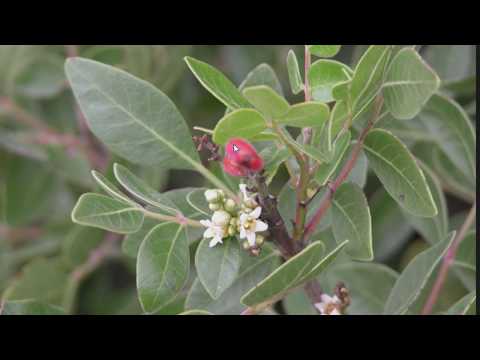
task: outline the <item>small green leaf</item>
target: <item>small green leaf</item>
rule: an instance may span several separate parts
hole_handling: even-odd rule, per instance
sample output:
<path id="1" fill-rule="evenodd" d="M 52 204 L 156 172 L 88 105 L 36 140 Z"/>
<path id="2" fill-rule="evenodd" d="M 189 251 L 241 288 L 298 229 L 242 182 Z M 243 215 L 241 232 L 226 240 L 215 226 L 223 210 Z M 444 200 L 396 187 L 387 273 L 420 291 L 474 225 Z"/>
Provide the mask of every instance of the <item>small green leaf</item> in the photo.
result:
<path id="1" fill-rule="evenodd" d="M 332 129 L 332 137 L 336 137 L 341 130 L 345 126 L 345 122 L 349 119 L 349 111 L 347 102 L 342 100 L 336 102 L 331 113 Z"/>
<path id="2" fill-rule="evenodd" d="M 369 261 L 373 260 L 373 252 L 370 210 L 366 199 L 361 188 L 357 185 L 352 183 L 344 183 L 336 190 L 332 203 L 332 225 L 334 236 L 338 243 L 346 240 L 350 240 L 346 248 L 346 252 L 356 260 Z"/>
<path id="3" fill-rule="evenodd" d="M 218 70 L 208 64 L 190 57 L 185 57 L 185 60 L 190 69 L 200 83 L 214 96 L 226 106 L 231 109 L 249 108 L 251 106 L 232 82 L 228 79 Z"/>
<path id="4" fill-rule="evenodd" d="M 342 82 L 341 82 L 336 85 L 332 88 L 332 94 L 333 98 L 337 101 L 339 101 L 343 100 L 349 102 L 350 100 L 350 88 L 352 80 L 347 80 Z"/>
<path id="5" fill-rule="evenodd" d="M 386 303 L 384 313 L 387 314 L 406 314 L 423 293 L 426 288 L 428 288 L 427 284 L 453 241 L 456 233 L 452 232 L 444 239 L 433 246 L 417 255 L 407 266 L 399 277 L 392 290 Z M 415 304 L 416 308 L 419 305 Z"/>
<path id="6" fill-rule="evenodd" d="M 410 48 L 404 48 L 395 57 L 386 75 L 386 80 L 383 86 L 383 91 L 386 107 L 396 119 L 411 119 L 417 115 L 430 98 L 438 89 L 440 85 L 440 79 L 432 69 L 427 65 L 416 51 Z"/>
<path id="7" fill-rule="evenodd" d="M 324 255 L 324 245 L 320 242 L 315 242 L 277 268 L 276 270 L 242 297 L 241 302 L 248 306 L 253 306 L 262 304 L 266 302 L 277 301 L 284 297 L 287 292 L 318 276 L 336 257 L 342 248 L 349 242 L 345 241 L 328 254 Z"/>
<path id="8" fill-rule="evenodd" d="M 278 260 L 278 254 L 266 243 L 258 257 L 252 257 L 247 252 L 241 251 L 242 258 L 240 271 L 238 276 L 234 283 L 216 300 L 212 299 L 208 293 L 204 288 L 198 278 L 194 282 L 187 296 L 186 305 L 186 309 L 200 309 L 208 311 L 215 314 L 220 314 L 239 315 L 246 307 L 240 303 L 240 299 L 244 294 L 271 273 L 272 269 Z"/>
<path id="9" fill-rule="evenodd" d="M 102 174 L 92 169 L 91 174 L 97 183 L 105 192 L 118 200 L 125 202 L 125 203 L 134 205 L 135 203 L 127 196 L 115 185 L 111 182 Z"/>
<path id="10" fill-rule="evenodd" d="M 317 101 L 326 102 L 330 102 L 335 100 L 332 94 L 332 89 L 340 83 L 351 79 L 352 70 L 346 65 L 336 61 L 330 60 L 325 60 L 321 59 L 312 64 L 308 72 L 308 78 L 311 89 L 312 98 Z"/>
<path id="11" fill-rule="evenodd" d="M 178 213 L 174 208 L 174 204 L 142 180 L 121 164 L 115 163 L 113 167 L 115 176 L 118 182 L 131 194 L 138 199 L 155 207 L 174 215 Z"/>
<path id="12" fill-rule="evenodd" d="M 64 309 L 60 307 L 33 300 L 20 300 L 16 301 L 6 301 L 0 309 L 0 315 L 65 315 Z"/>
<path id="13" fill-rule="evenodd" d="M 198 277 L 206 290 L 213 299 L 218 299 L 221 294 L 232 285 L 236 279 L 240 269 L 241 262 L 240 249 L 239 244 L 236 238 L 227 238 L 223 243 L 212 248 L 209 247 L 210 239 L 203 239 L 200 243 L 197 250 L 195 258 L 195 264 Z"/>
<path id="14" fill-rule="evenodd" d="M 474 291 L 466 295 L 456 303 L 447 311 L 447 315 L 476 315 L 476 291 Z"/>
<path id="15" fill-rule="evenodd" d="M 375 129 L 370 131 L 365 140 L 364 147 L 369 163 L 371 167 L 388 192 L 400 205 L 404 209 L 413 215 L 421 217 L 432 217 L 437 215 L 438 211 L 429 188 L 426 182 L 425 177 L 409 151 L 401 142 L 390 133 L 381 129 Z"/>
<path id="16" fill-rule="evenodd" d="M 287 65 L 289 80 L 291 88 L 293 94 L 297 95 L 304 90 L 304 86 L 300 72 L 298 61 L 294 51 L 290 49 L 287 56 Z"/>
<path id="17" fill-rule="evenodd" d="M 258 85 L 260 86 L 248 87 L 243 90 L 243 94 L 248 101 L 258 110 L 265 116 L 270 119 L 275 119 L 282 116 L 288 112 L 290 106 L 286 100 L 277 93 L 271 88 L 267 86 L 263 85 Z"/>
<path id="18" fill-rule="evenodd" d="M 319 102 L 308 102 L 296 104 L 290 107 L 288 111 L 282 116 L 275 118 L 276 122 L 289 126 L 297 127 L 301 128 L 306 127 L 322 127 L 328 119 L 329 115 L 329 108 L 326 104 Z"/>
<path id="19" fill-rule="evenodd" d="M 72 221 L 81 225 L 89 226 L 124 234 L 132 233 L 139 230 L 143 222 L 144 216 L 143 211 L 140 207 L 131 205 L 103 195 L 91 193 L 86 193 L 79 198 L 77 203 L 72 211 Z"/>
<path id="20" fill-rule="evenodd" d="M 476 66 L 475 45 L 428 45 L 424 53 L 424 57 L 427 63 L 429 63 L 438 74 L 442 81 L 443 85 L 449 85 L 453 83 L 457 83 L 465 79 L 475 75 Z"/>
<path id="21" fill-rule="evenodd" d="M 351 85 L 351 97 L 353 105 L 353 114 L 355 115 L 362 112 L 373 100 L 380 90 L 383 83 L 385 69 L 391 54 L 392 48 L 388 45 L 373 45 L 368 48 L 359 61 L 355 69 Z"/>
<path id="22" fill-rule="evenodd" d="M 194 169 L 199 171 L 199 158 L 194 146 L 186 123 L 177 108 L 167 96 L 150 84 L 116 68 L 93 61 L 80 58 L 71 58 L 66 61 L 65 69 L 70 83 L 81 108 L 87 119 L 88 124 L 93 133 L 107 145 L 111 151 L 134 163 L 149 166 L 159 164 L 166 168 L 181 169 Z"/>
<path id="23" fill-rule="evenodd" d="M 223 145 L 232 137 L 241 137 L 249 139 L 257 135 L 267 128 L 265 120 L 261 114 L 257 111 L 252 109 L 239 109 L 231 112 L 221 119 L 217 124 L 214 130 L 213 141 L 218 144 Z"/>
<path id="24" fill-rule="evenodd" d="M 124 239 L 122 243 L 122 249 L 123 253 L 132 258 L 136 259 L 137 257 L 138 251 L 142 242 L 146 236 L 155 226 L 159 224 L 158 220 L 150 218 L 145 218 L 143 223 L 140 229 L 133 233 L 127 235 Z"/>
<path id="25" fill-rule="evenodd" d="M 249 87 L 263 85 L 268 86 L 274 90 L 282 96 L 284 95 L 282 87 L 280 82 L 275 72 L 272 67 L 267 64 L 263 63 L 254 68 L 246 77 L 240 85 L 238 90 L 242 91 L 244 88 Z"/>
<path id="26" fill-rule="evenodd" d="M 341 45 L 307 45 L 308 49 L 311 53 L 311 54 L 315 55 L 319 57 L 328 58 L 334 57 L 340 51 L 341 47 Z"/>
<path id="27" fill-rule="evenodd" d="M 427 218 L 413 216 L 404 210 L 404 217 L 430 244 L 434 244 L 444 239 L 448 232 L 448 215 L 445 196 L 444 195 L 438 180 L 432 171 L 424 164 L 420 163 L 424 174 L 426 178 L 427 184 L 432 193 L 433 199 L 438 209 L 438 213 L 436 216 Z"/>
<path id="28" fill-rule="evenodd" d="M 348 148 L 350 143 L 351 135 L 349 131 L 347 131 L 335 141 L 333 154 L 331 163 L 324 163 L 320 165 L 315 175 L 315 179 L 319 186 L 324 186 L 335 172 L 344 157 L 345 153 Z"/>
<path id="29" fill-rule="evenodd" d="M 399 276 L 395 271 L 385 265 L 374 263 L 366 263 L 348 262 L 343 264 L 333 265 L 326 274 L 324 283 L 328 287 L 333 289 L 339 282 L 343 282 L 348 290 L 351 299 L 351 303 L 347 309 L 347 314 L 352 315 L 379 315 L 383 313 L 384 306 L 393 287 Z"/>
<path id="30" fill-rule="evenodd" d="M 139 250 L 137 260 L 137 286 L 140 303 L 144 311 L 148 313 L 152 313 L 156 312 L 174 300 L 187 281 L 190 267 L 190 256 L 185 228 L 173 223 L 167 223 L 158 225 L 150 231 L 142 243 Z"/>
<path id="31" fill-rule="evenodd" d="M 450 160 L 463 174 L 470 182 L 473 188 L 476 183 L 476 140 L 474 130 L 471 122 L 468 116 L 462 108 L 454 101 L 442 95 L 433 95 L 423 111 L 420 113 L 419 118 L 427 129 L 427 131 L 433 135 L 436 143 Z"/>

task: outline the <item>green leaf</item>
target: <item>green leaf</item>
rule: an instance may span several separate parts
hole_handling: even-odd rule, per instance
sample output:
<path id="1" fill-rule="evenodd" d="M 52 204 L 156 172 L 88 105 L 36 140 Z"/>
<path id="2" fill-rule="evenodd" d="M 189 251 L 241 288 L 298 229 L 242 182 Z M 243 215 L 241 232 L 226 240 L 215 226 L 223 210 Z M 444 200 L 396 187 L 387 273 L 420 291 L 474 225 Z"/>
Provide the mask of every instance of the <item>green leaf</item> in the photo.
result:
<path id="1" fill-rule="evenodd" d="M 367 158 L 363 150 L 360 150 L 357 160 L 352 170 L 349 175 L 345 181 L 350 182 L 356 183 L 360 188 L 364 188 L 367 182 L 368 162 Z M 336 169 L 334 178 L 338 177 L 341 171 L 344 167 L 351 157 L 353 151 L 357 141 L 355 140 L 349 144 L 341 160 L 340 165 Z"/>
<path id="2" fill-rule="evenodd" d="M 80 58 L 71 58 L 66 61 L 65 69 L 70 83 L 81 108 L 93 133 L 106 144 L 111 151 L 134 163 L 149 166 L 159 164 L 166 168 L 181 169 L 194 169 L 199 171 L 199 158 L 194 146 L 187 126 L 182 116 L 173 103 L 167 96 L 150 84 L 116 68 L 93 61 Z"/>
<path id="3" fill-rule="evenodd" d="M 5 179 L 6 190 L 5 199 L 5 215 L 7 223 L 12 226 L 17 226 L 26 225 L 46 215 L 49 206 L 53 201 L 58 183 L 51 169 L 43 163 L 25 158 L 12 157 L 6 166 Z"/>
<path id="4" fill-rule="evenodd" d="M 252 257 L 247 252 L 241 251 L 242 258 L 240 271 L 238 276 L 234 283 L 226 290 L 222 294 L 217 300 L 212 299 L 208 293 L 204 288 L 198 278 L 194 282 L 187 296 L 186 305 L 186 309 L 200 309 L 208 311 L 215 314 L 220 314 L 239 315 L 246 307 L 240 303 L 240 299 L 244 294 L 267 276 L 278 261 L 278 255 L 271 247 L 266 244 L 258 257 Z"/>
<path id="5" fill-rule="evenodd" d="M 207 311 L 201 310 L 190 310 L 183 312 L 178 315 L 213 315 L 213 314 Z"/>
<path id="6" fill-rule="evenodd" d="M 385 69 L 387 65 L 392 51 L 391 46 L 387 45 L 373 45 L 368 48 L 359 61 L 355 69 L 351 85 L 351 97 L 353 104 L 353 113 L 356 114 L 361 113 L 374 99 L 380 90 L 383 82 Z"/>
<path id="7" fill-rule="evenodd" d="M 9 301 L 14 300 L 22 300 L 33 299 L 42 302 L 50 303 L 56 305 L 60 305 L 63 299 L 68 279 L 68 275 L 61 259 L 57 258 L 48 259 L 42 258 L 37 258 L 29 263 L 23 268 L 20 276 L 16 278 L 6 290 L 3 295 L 4 299 Z"/>
<path id="8" fill-rule="evenodd" d="M 274 119 L 277 123 L 289 126 L 297 127 L 301 128 L 306 127 L 322 127 L 329 118 L 329 109 L 326 104 L 319 102 L 308 102 L 292 105 L 284 115 Z"/>
<path id="9" fill-rule="evenodd" d="M 331 102 L 335 100 L 332 94 L 332 89 L 338 84 L 351 79 L 352 70 L 346 65 L 336 61 L 321 59 L 312 64 L 308 72 L 308 78 L 313 100 L 324 102 Z"/>
<path id="10" fill-rule="evenodd" d="M 86 193 L 79 198 L 77 203 L 72 211 L 72 221 L 81 225 L 89 226 L 111 231 L 117 233 L 126 234 L 135 232 L 139 230 L 143 222 L 144 216 L 142 208 L 135 206 L 126 203 L 103 195 L 91 193 Z"/>
<path id="11" fill-rule="evenodd" d="M 243 90 L 243 94 L 248 101 L 258 110 L 265 116 L 270 119 L 275 119 L 282 116 L 288 112 L 290 106 L 287 101 L 270 87 L 263 85 L 258 85 L 260 86 L 248 87 Z"/>
<path id="12" fill-rule="evenodd" d="M 198 246 L 195 258 L 195 264 L 198 277 L 206 290 L 213 299 L 218 299 L 223 292 L 230 287 L 237 277 L 240 269 L 241 259 L 239 243 L 236 238 L 225 239 L 223 244 L 210 248 L 209 245 L 210 239 L 203 239 Z"/>
<path id="13" fill-rule="evenodd" d="M 475 231 L 470 231 L 461 242 L 458 248 L 454 261 L 453 265 L 453 269 L 455 273 L 460 280 L 467 289 L 471 290 L 476 288 L 476 242 L 477 240 Z"/>
<path id="14" fill-rule="evenodd" d="M 141 244 L 138 255 L 137 262 L 137 286 L 139 298 L 142 307 L 145 312 L 150 313 L 156 312 L 166 305 L 173 301 L 185 285 L 188 278 L 190 263 L 190 256 L 185 228 L 173 223 L 161 224 L 152 229 Z"/>
<path id="15" fill-rule="evenodd" d="M 304 90 L 304 86 L 302 78 L 300 72 L 298 61 L 294 51 L 290 49 L 287 56 L 287 67 L 290 85 L 293 94 L 297 95 Z"/>
<path id="16" fill-rule="evenodd" d="M 447 311 L 447 315 L 476 315 L 476 291 L 474 291 L 466 295 L 456 303 Z"/>
<path id="17" fill-rule="evenodd" d="M 185 60 L 188 66 L 197 79 L 209 92 L 231 110 L 252 107 L 249 103 L 231 81 L 224 76 L 220 71 L 208 64 L 190 57 L 185 57 Z"/>
<path id="18" fill-rule="evenodd" d="M 332 225 L 334 236 L 338 243 L 348 239 L 350 241 L 346 247 L 346 252 L 356 260 L 369 261 L 373 260 L 373 252 L 370 210 L 366 199 L 361 188 L 357 185 L 352 183 L 343 183 L 337 190 L 334 195 L 332 202 Z"/>
<path id="19" fill-rule="evenodd" d="M 428 46 L 423 54 L 426 62 L 430 64 L 442 80 L 443 85 L 448 85 L 452 83 L 458 82 L 475 74 L 475 51 L 476 45 L 428 45 Z"/>
<path id="20" fill-rule="evenodd" d="M 405 211 L 404 212 L 404 217 L 422 236 L 426 240 L 431 244 L 434 244 L 444 239 L 448 232 L 448 215 L 445 196 L 444 195 L 438 180 L 432 171 L 424 164 L 420 163 L 424 174 L 426 178 L 427 184 L 432 193 L 433 199 L 438 209 L 438 213 L 436 216 L 428 218 L 417 217 L 412 215 Z"/>
<path id="21" fill-rule="evenodd" d="M 171 214 L 177 214 L 173 204 L 161 194 L 146 183 L 121 164 L 115 163 L 113 167 L 115 176 L 118 182 L 131 194 L 138 199 L 144 202 Z"/>
<path id="22" fill-rule="evenodd" d="M 400 205 L 404 209 L 413 215 L 421 217 L 432 217 L 437 215 L 438 211 L 422 171 L 418 166 L 408 149 L 396 138 L 390 133 L 381 129 L 375 129 L 370 131 L 365 140 L 364 147 L 369 163 L 371 167 L 387 191 Z"/>
<path id="23" fill-rule="evenodd" d="M 341 100 L 348 102 L 350 101 L 350 89 L 352 80 L 349 80 L 338 83 L 332 89 L 332 94 L 333 98 L 337 101 L 343 101 Z"/>
<path id="24" fill-rule="evenodd" d="M 386 80 L 383 86 L 383 93 L 385 100 L 385 104 L 387 108 L 396 119 L 411 119 L 417 115 L 429 99 L 438 89 L 440 85 L 440 79 L 432 69 L 427 65 L 416 51 L 410 48 L 404 48 L 395 57 L 386 75 Z"/>
<path id="25" fill-rule="evenodd" d="M 389 260 L 399 252 L 406 244 L 414 231 L 411 226 L 405 219 L 399 206 L 382 187 L 370 198 L 370 206 L 372 221 L 372 228 L 374 257 L 376 262 L 385 262 Z"/>
<path id="26" fill-rule="evenodd" d="M 137 257 L 138 251 L 143 240 L 146 236 L 155 226 L 159 224 L 159 220 L 150 218 L 145 218 L 140 230 L 133 233 L 127 235 L 124 239 L 122 243 L 122 249 L 123 253 L 132 258 L 136 259 Z"/>
<path id="27" fill-rule="evenodd" d="M 202 188 L 198 189 L 196 189 L 189 192 L 186 198 L 186 200 L 193 209 L 206 216 L 210 216 L 212 212 L 209 207 L 209 203 L 206 201 L 205 197 L 205 193 L 206 189 Z"/>
<path id="28" fill-rule="evenodd" d="M 417 300 L 423 293 L 432 275 L 446 253 L 453 241 L 456 233 L 452 232 L 443 240 L 416 256 L 405 268 L 395 284 L 386 303 L 384 313 L 387 314 L 403 314 L 407 313 Z"/>
<path id="29" fill-rule="evenodd" d="M 345 153 L 348 148 L 350 143 L 351 135 L 349 131 L 347 131 L 335 141 L 332 159 L 330 163 L 324 163 L 320 165 L 315 175 L 315 179 L 318 183 L 319 186 L 324 186 L 330 179 L 332 175 L 336 170 L 344 157 Z"/>
<path id="30" fill-rule="evenodd" d="M 311 53 L 311 54 L 315 55 L 319 57 L 328 58 L 334 57 L 340 51 L 341 47 L 341 45 L 307 45 L 308 49 Z"/>
<path id="31" fill-rule="evenodd" d="M 218 144 L 223 145 L 232 137 L 241 137 L 247 139 L 249 139 L 257 135 L 267 128 L 265 120 L 261 114 L 257 111 L 252 109 L 239 109 L 231 112 L 221 119 L 217 124 L 214 130 L 213 141 Z"/>
<path id="32" fill-rule="evenodd" d="M 328 254 L 324 255 L 324 245 L 320 242 L 315 242 L 277 268 L 276 270 L 261 282 L 242 297 L 241 302 L 250 307 L 263 304 L 272 301 L 277 301 L 284 297 L 287 292 L 318 276 L 335 258 L 348 241 L 345 241 Z"/>
<path id="33" fill-rule="evenodd" d="M 115 185 L 110 181 L 102 174 L 92 169 L 91 174 L 94 179 L 101 188 L 103 190 L 108 194 L 114 198 L 123 202 L 127 204 L 135 205 L 135 203 L 127 196 Z"/>
<path id="34" fill-rule="evenodd" d="M 283 163 L 288 160 L 291 155 L 290 151 L 285 147 L 280 149 L 273 147 L 267 147 L 261 151 L 260 155 L 264 160 L 265 165 L 264 166 L 265 172 L 267 176 L 265 181 L 269 185 L 276 174 L 277 174 L 278 170 Z"/>
<path id="35" fill-rule="evenodd" d="M 239 89 L 241 91 L 245 88 L 255 86 L 263 85 L 268 86 L 274 90 L 282 96 L 284 95 L 281 84 L 275 72 L 272 67 L 267 64 L 263 63 L 254 68 L 246 77 L 242 83 L 240 84 Z"/>
<path id="36" fill-rule="evenodd" d="M 86 262 L 92 250 L 99 246 L 104 237 L 104 232 L 98 229 L 78 226 L 75 226 L 67 235 L 62 245 L 62 255 L 66 263 L 73 268 Z"/>
<path id="37" fill-rule="evenodd" d="M 33 300 L 21 300 L 17 301 L 6 301 L 0 309 L 0 315 L 65 315 L 64 309 L 60 307 Z"/>
<path id="38" fill-rule="evenodd" d="M 285 310 L 288 315 L 318 315 L 318 310 L 313 306 L 305 292 L 303 288 L 299 288 L 286 296 L 282 303 Z"/>
<path id="39" fill-rule="evenodd" d="M 384 265 L 375 263 L 363 263 L 350 262 L 332 266 L 326 274 L 325 281 L 326 286 L 333 289 L 339 282 L 343 282 L 348 290 L 351 299 L 351 303 L 347 309 L 347 314 L 354 315 L 379 315 L 383 313 L 384 306 L 393 287 L 399 276 L 396 272 Z"/>
<path id="40" fill-rule="evenodd" d="M 427 104 L 419 117 L 429 133 L 433 134 L 436 143 L 450 160 L 463 174 L 470 182 L 473 188 L 476 183 L 476 141 L 473 126 L 468 116 L 465 112 L 457 103 L 450 99 L 441 95 L 434 95 Z"/>

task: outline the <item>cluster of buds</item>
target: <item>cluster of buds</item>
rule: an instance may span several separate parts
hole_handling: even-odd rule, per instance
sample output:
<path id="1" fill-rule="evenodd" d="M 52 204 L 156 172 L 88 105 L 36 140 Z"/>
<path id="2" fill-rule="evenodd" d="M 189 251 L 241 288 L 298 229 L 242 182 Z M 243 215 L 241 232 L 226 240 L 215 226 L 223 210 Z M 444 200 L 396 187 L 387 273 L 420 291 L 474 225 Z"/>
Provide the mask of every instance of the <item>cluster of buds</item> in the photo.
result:
<path id="1" fill-rule="evenodd" d="M 212 247 L 223 243 L 223 239 L 238 235 L 240 239 L 245 239 L 242 245 L 244 249 L 248 251 L 254 255 L 258 255 L 261 247 L 265 240 L 264 236 L 260 234 L 268 229 L 268 225 L 259 219 L 262 209 L 255 200 L 255 195 L 247 191 L 246 184 L 241 184 L 240 189 L 242 193 L 242 200 L 239 207 L 233 199 L 227 198 L 222 190 L 206 190 L 205 197 L 213 213 L 210 220 L 200 220 L 201 224 L 207 228 L 204 233 L 204 238 L 212 238 L 208 246 Z"/>

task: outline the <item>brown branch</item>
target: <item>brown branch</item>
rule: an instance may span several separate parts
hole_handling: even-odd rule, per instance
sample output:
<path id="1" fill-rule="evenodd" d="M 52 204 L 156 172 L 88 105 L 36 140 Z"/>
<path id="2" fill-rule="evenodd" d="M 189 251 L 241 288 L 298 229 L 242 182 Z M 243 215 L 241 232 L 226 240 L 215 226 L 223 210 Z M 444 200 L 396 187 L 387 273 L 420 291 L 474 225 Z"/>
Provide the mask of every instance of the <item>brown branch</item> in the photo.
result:
<path id="1" fill-rule="evenodd" d="M 383 97 L 379 96 L 375 99 L 374 112 L 367 125 L 360 135 L 349 159 L 338 176 L 328 188 L 329 190 L 323 200 L 319 208 L 307 225 L 304 232 L 302 242 L 306 243 L 308 239 L 312 234 L 326 213 L 330 206 L 334 195 L 338 188 L 347 178 L 355 165 L 367 134 L 373 126 L 379 114 L 383 104 Z"/>
<path id="2" fill-rule="evenodd" d="M 442 264 L 435 282 L 428 298 L 422 311 L 422 315 L 427 315 L 431 314 L 433 308 L 436 303 L 442 289 L 444 285 L 450 268 L 454 262 L 458 248 L 475 219 L 476 215 L 476 202 L 473 206 L 451 245 L 448 249 L 446 254 L 443 259 Z"/>

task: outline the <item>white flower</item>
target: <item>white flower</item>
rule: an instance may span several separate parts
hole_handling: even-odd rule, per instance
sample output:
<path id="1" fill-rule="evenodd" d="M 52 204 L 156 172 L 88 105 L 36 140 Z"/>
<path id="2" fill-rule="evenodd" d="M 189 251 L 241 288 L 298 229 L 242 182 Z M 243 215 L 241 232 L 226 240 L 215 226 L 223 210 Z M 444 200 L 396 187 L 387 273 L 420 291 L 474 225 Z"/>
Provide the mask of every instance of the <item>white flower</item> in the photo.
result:
<path id="1" fill-rule="evenodd" d="M 224 227 L 218 226 L 213 223 L 209 220 L 200 220 L 200 222 L 203 226 L 207 227 L 203 235 L 204 238 L 212 238 L 212 239 L 209 244 L 209 247 L 213 247 L 217 245 L 219 243 L 223 243 L 222 240 L 226 235 Z"/>
<path id="2" fill-rule="evenodd" d="M 332 297 L 328 296 L 330 295 L 322 294 L 321 297 L 321 302 L 319 303 L 314 304 L 317 309 L 319 310 L 321 315 L 341 315 L 340 311 L 339 310 L 339 305 L 341 305 L 341 302 L 339 298 L 335 295 Z"/>
<path id="3" fill-rule="evenodd" d="M 245 184 L 239 184 L 240 191 L 241 191 L 244 197 L 245 202 L 246 201 L 250 199 L 250 195 L 249 197 L 246 187 L 247 189 L 247 185 Z"/>
<path id="4" fill-rule="evenodd" d="M 268 225 L 258 219 L 261 213 L 261 207 L 256 207 L 252 212 L 248 213 L 241 213 L 240 218 L 240 239 L 244 239 L 246 238 L 251 247 L 255 246 L 256 240 L 256 232 L 260 232 L 264 231 L 268 229 Z"/>
<path id="5" fill-rule="evenodd" d="M 223 227 L 229 224 L 231 217 L 231 215 L 225 211 L 221 210 L 219 211 L 215 211 L 211 219 L 214 225 Z"/>

